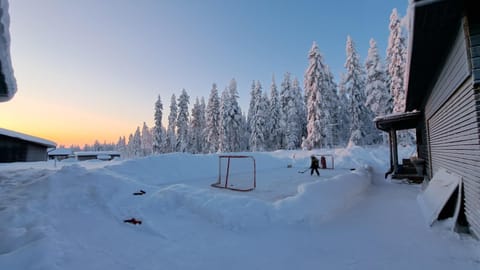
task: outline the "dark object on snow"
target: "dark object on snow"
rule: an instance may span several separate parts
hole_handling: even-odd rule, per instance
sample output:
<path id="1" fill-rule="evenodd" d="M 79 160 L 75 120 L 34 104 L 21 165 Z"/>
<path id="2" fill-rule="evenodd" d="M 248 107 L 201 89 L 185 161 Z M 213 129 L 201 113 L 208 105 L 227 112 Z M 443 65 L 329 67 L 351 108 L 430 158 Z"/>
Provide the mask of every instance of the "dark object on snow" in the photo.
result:
<path id="1" fill-rule="evenodd" d="M 356 168 L 350 168 L 350 171 L 352 171 L 356 170 Z"/>
<path id="2" fill-rule="evenodd" d="M 310 169 L 308 166 L 305 170 L 299 171 L 297 172 L 300 173 L 304 173 Z"/>
<path id="3" fill-rule="evenodd" d="M 313 175 L 314 170 L 319 177 L 320 175 L 318 170 L 319 168 L 319 161 L 313 154 L 311 157 L 311 165 L 310 167 L 311 171 L 311 175 Z"/>
<path id="4" fill-rule="evenodd" d="M 143 190 L 141 190 L 138 192 L 133 193 L 133 195 L 144 195 L 146 192 Z"/>
<path id="5" fill-rule="evenodd" d="M 321 166 L 322 169 L 326 169 L 327 168 L 326 159 L 324 156 L 321 156 L 320 160 Z"/>
<path id="6" fill-rule="evenodd" d="M 125 223 L 130 223 L 135 225 L 140 224 L 142 224 L 142 221 L 140 220 L 134 219 L 136 218 L 132 218 L 130 219 L 124 220 Z"/>

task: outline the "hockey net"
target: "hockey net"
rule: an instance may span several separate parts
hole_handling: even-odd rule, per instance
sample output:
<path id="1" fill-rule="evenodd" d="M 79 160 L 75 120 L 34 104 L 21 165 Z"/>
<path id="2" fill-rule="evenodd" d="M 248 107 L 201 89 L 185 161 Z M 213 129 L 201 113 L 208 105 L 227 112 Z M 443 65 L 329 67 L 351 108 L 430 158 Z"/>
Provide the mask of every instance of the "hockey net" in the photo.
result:
<path id="1" fill-rule="evenodd" d="M 322 169 L 334 169 L 334 156 L 330 154 L 317 154 L 315 155 L 319 162 L 319 168 Z"/>
<path id="2" fill-rule="evenodd" d="M 232 155 L 220 155 L 219 158 L 219 167 L 218 178 L 216 183 L 211 184 L 212 187 L 228 189 L 238 191 L 253 191 L 256 187 L 256 165 L 255 160 L 252 156 Z"/>

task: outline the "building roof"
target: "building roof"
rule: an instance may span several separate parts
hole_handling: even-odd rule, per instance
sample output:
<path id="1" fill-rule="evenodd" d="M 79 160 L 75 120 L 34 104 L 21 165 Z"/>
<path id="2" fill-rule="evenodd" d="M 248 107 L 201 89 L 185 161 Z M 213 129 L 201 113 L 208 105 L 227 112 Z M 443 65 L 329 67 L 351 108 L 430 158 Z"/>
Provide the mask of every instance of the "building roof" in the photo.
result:
<path id="1" fill-rule="evenodd" d="M 421 116 L 421 111 L 411 111 L 413 112 L 399 113 L 395 113 L 388 115 L 380 117 L 376 117 L 374 120 L 377 128 L 384 131 L 395 130 L 402 130 L 415 128 L 418 122 L 418 120 Z"/>
<path id="2" fill-rule="evenodd" d="M 56 143 L 52 141 L 29 135 L 13 131 L 1 128 L 0 129 L 0 135 L 4 135 L 5 136 L 14 138 L 33 143 L 44 146 L 49 148 L 53 148 L 56 147 Z"/>
<path id="3" fill-rule="evenodd" d="M 66 156 L 71 155 L 73 154 L 73 150 L 69 148 L 57 148 L 48 152 L 48 155 L 51 156 Z"/>
<path id="4" fill-rule="evenodd" d="M 117 156 L 121 155 L 121 153 L 117 151 L 78 151 L 74 153 L 77 156 L 91 156 L 106 155 Z"/>
<path id="5" fill-rule="evenodd" d="M 464 6 L 470 0 L 415 0 L 411 7 L 413 10 L 410 23 L 410 41 L 408 49 L 409 54 L 406 73 L 406 106 L 405 111 L 411 111 L 420 107 L 433 79 L 438 72 L 446 58 L 446 53 L 454 41 L 456 32 L 460 26 L 461 18 L 463 14 Z"/>

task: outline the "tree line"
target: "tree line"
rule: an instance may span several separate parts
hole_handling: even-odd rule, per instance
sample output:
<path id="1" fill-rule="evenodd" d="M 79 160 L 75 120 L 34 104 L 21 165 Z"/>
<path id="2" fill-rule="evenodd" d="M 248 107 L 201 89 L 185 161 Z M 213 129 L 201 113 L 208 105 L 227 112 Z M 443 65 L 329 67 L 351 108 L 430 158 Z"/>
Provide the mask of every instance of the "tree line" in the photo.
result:
<path id="1" fill-rule="evenodd" d="M 407 54 L 406 46 L 407 38 L 406 32 L 396 9 L 391 12 L 389 25 L 390 33 L 386 53 L 386 59 L 381 59 L 375 39 L 371 39 L 366 59 L 363 64 L 351 37 L 347 35 L 345 69 L 338 84 L 319 50 L 318 44 L 314 41 L 308 53 L 308 65 L 304 74 L 303 85 L 287 71 L 278 87 L 274 76 L 267 91 L 259 81 L 252 81 L 249 107 L 246 113 L 242 111 L 238 103 L 238 91 L 235 79 L 220 93 L 215 82 L 211 88 L 207 102 L 203 97 L 195 99 L 190 110 L 190 97 L 184 88 L 178 97 L 174 93 L 170 100 L 167 126 L 163 126 L 163 103 L 160 94 L 154 106 L 154 126 L 149 128 L 144 121 L 142 128 L 138 127 L 128 138 L 120 137 L 114 148 L 129 158 L 154 154 L 175 152 L 206 153 L 250 151 L 268 151 L 280 149 L 302 149 L 325 148 L 350 144 L 359 145 L 368 145 L 384 143 L 384 139 L 374 125 L 373 118 L 396 112 L 403 112 L 405 105 L 404 77 Z"/>

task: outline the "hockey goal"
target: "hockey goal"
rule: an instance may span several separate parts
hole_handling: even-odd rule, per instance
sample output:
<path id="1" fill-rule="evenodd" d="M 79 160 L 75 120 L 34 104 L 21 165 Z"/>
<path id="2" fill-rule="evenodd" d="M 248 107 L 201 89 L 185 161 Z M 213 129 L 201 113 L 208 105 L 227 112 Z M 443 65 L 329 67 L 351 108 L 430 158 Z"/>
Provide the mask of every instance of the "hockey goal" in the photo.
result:
<path id="1" fill-rule="evenodd" d="M 216 183 L 211 184 L 212 187 L 228 189 L 238 191 L 253 191 L 256 187 L 256 165 L 255 160 L 252 156 L 232 155 L 220 155 L 219 158 L 219 167 L 218 178 Z"/>
<path id="2" fill-rule="evenodd" d="M 315 155 L 319 161 L 320 170 L 321 169 L 334 169 L 334 156 L 330 154 L 317 154 Z"/>

